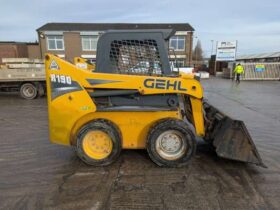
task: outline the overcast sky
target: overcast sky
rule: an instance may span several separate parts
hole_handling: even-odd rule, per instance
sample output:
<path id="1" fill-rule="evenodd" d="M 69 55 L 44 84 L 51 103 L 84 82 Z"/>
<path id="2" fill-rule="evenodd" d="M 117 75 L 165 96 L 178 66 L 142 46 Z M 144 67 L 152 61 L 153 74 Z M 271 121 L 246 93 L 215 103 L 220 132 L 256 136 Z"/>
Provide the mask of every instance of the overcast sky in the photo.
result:
<path id="1" fill-rule="evenodd" d="M 238 55 L 255 53 L 280 51 L 280 0 L 235 0 L 233 1 L 221 0 L 139 0 L 135 1 L 131 0 L 57 0 L 0 0 L 0 41 L 25 41 L 29 42 L 37 39 L 36 29 L 48 22 L 86 22 L 145 23 L 190 23 L 195 29 L 195 34 L 201 41 L 203 49 L 206 55 L 210 55 L 211 51 L 211 40 L 229 41 L 238 40 Z"/>

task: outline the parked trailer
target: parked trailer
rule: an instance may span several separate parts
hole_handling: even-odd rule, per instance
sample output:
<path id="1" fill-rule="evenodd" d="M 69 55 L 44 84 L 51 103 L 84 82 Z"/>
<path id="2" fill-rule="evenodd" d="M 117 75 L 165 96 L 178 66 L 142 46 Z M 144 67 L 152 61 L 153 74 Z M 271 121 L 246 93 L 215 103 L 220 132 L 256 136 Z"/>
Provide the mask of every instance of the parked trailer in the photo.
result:
<path id="1" fill-rule="evenodd" d="M 12 92 L 13 91 L 19 91 L 21 97 L 27 99 L 33 99 L 39 96 L 43 96 L 45 93 L 45 72 L 44 67 L 43 60 L 39 59 L 17 58 L 3 58 L 2 61 L 3 65 L 1 65 L 0 72 L 0 91 Z"/>

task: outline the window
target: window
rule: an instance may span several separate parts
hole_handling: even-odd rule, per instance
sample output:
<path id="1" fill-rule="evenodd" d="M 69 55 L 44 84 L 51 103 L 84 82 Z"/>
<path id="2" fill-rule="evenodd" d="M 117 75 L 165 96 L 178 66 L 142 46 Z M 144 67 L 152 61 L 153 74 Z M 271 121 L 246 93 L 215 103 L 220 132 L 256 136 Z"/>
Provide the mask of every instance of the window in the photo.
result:
<path id="1" fill-rule="evenodd" d="M 82 36 L 82 47 L 83 51 L 96 51 L 97 45 L 98 37 L 97 35 L 94 35 L 90 36 Z"/>
<path id="2" fill-rule="evenodd" d="M 178 68 L 186 66 L 184 65 L 185 63 L 185 61 L 180 59 L 181 60 L 177 59 L 176 61 L 172 59 L 170 62 L 170 66 L 173 68 Z"/>
<path id="3" fill-rule="evenodd" d="M 185 36 L 174 36 L 170 38 L 169 46 L 172 48 L 174 48 L 174 50 L 183 51 L 185 50 Z"/>
<path id="4" fill-rule="evenodd" d="M 184 67 L 184 60 L 177 60 L 177 67 Z"/>
<path id="5" fill-rule="evenodd" d="M 47 40 L 48 50 L 64 50 L 64 43 L 63 36 L 59 35 L 49 35 L 48 37 L 47 35 Z"/>
<path id="6" fill-rule="evenodd" d="M 157 44 L 156 40 L 152 40 L 148 39 L 149 40 L 115 40 L 111 42 L 110 59 L 111 68 L 116 72 L 120 74 L 155 75 L 162 75 L 162 64 Z"/>

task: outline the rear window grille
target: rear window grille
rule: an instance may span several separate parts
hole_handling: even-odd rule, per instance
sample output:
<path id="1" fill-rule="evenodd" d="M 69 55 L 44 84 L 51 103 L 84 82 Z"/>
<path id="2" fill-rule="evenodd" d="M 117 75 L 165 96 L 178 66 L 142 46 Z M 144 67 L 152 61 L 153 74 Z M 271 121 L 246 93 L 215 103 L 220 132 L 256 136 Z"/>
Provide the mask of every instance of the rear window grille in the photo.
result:
<path id="1" fill-rule="evenodd" d="M 122 41 L 116 40 L 111 42 L 110 57 L 110 64 L 114 72 L 120 74 L 126 74 L 149 75 L 162 75 L 162 65 L 157 44 L 155 40 L 148 40 L 120 40 Z"/>

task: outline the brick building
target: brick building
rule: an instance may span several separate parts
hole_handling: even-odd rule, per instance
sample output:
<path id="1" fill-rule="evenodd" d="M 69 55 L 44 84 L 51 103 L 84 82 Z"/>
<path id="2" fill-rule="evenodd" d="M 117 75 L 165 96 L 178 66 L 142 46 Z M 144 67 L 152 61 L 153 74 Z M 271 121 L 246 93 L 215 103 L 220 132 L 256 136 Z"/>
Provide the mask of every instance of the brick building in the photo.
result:
<path id="1" fill-rule="evenodd" d="M 175 52 L 177 61 L 180 66 L 190 66 L 192 61 L 192 55 L 193 27 L 187 23 L 161 24 L 150 24 L 136 23 L 130 24 L 124 23 L 118 24 L 120 23 L 48 23 L 37 29 L 38 36 L 40 47 L 40 52 L 42 57 L 47 52 L 55 54 L 72 62 L 74 57 L 79 56 L 90 59 L 96 59 L 96 50 L 98 38 L 105 30 L 118 30 L 141 29 L 174 29 L 176 33 L 169 41 L 169 46 L 173 48 Z M 174 59 L 173 55 L 170 59 Z"/>
<path id="2" fill-rule="evenodd" d="M 27 47 L 28 54 L 28 58 L 34 59 L 38 58 L 42 58 L 40 50 L 39 43 L 26 43 Z"/>
<path id="3" fill-rule="evenodd" d="M 16 42 L 0 42 L 0 63 L 2 63 L 2 58 L 41 58 L 40 48 L 39 47 L 39 43 L 34 43 Z"/>

